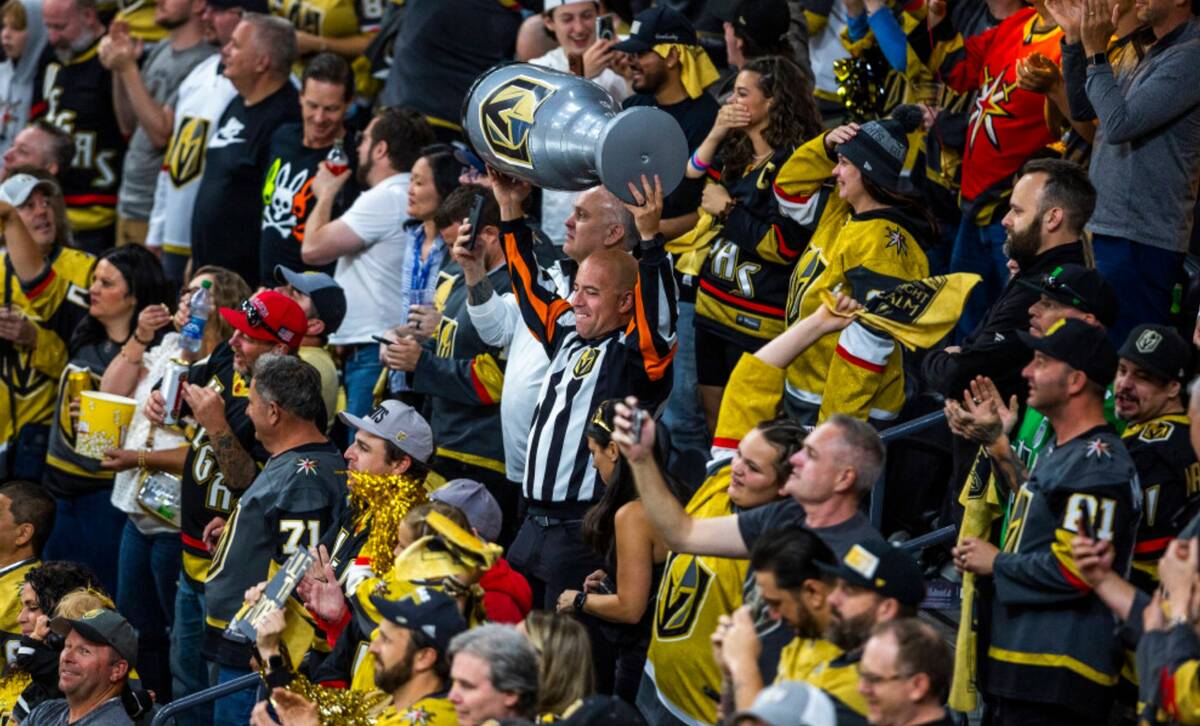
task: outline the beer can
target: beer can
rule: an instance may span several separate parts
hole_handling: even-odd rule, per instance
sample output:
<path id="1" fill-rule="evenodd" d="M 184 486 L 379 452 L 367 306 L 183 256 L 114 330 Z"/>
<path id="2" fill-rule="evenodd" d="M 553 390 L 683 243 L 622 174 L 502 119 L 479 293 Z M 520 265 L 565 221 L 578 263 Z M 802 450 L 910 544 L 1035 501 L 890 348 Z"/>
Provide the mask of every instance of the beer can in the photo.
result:
<path id="1" fill-rule="evenodd" d="M 86 370 L 74 370 L 67 375 L 66 390 L 67 402 L 69 402 L 79 399 L 84 391 L 92 390 L 92 385 L 91 374 Z"/>
<path id="2" fill-rule="evenodd" d="M 165 413 L 163 423 L 169 425 L 178 424 L 183 402 L 183 387 L 187 384 L 189 365 L 184 359 L 176 358 L 169 362 L 163 378 L 162 389 L 165 402 Z"/>

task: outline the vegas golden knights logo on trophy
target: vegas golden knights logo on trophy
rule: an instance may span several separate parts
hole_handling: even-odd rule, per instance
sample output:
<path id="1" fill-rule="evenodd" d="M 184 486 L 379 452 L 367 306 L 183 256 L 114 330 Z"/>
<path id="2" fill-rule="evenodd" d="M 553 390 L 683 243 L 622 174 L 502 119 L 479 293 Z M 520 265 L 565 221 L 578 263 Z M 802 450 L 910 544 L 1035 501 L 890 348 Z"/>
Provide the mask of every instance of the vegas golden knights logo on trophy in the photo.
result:
<path id="1" fill-rule="evenodd" d="M 516 165 L 526 168 L 532 168 L 529 146 L 529 136 L 536 111 L 557 89 L 553 86 L 521 74 L 499 86 L 488 95 L 479 106 L 480 120 L 488 146 L 496 155 Z"/>
<path id="2" fill-rule="evenodd" d="M 622 110 L 605 89 L 595 83 L 567 73 L 523 63 L 501 64 L 479 75 L 469 91 L 463 106 L 462 124 L 469 143 L 480 158 L 499 171 L 549 190 L 580 191 L 601 183 L 625 202 L 633 202 L 627 184 L 659 175 L 665 195 L 673 191 L 683 176 L 689 152 L 682 130 L 673 117 L 657 108 L 639 107 Z"/>

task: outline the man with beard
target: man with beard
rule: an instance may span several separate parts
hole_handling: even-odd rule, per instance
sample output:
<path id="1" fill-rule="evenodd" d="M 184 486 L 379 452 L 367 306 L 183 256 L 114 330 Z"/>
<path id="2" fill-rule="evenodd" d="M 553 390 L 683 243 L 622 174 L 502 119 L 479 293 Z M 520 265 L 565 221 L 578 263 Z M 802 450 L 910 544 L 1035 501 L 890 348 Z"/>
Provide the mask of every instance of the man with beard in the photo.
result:
<path id="1" fill-rule="evenodd" d="M 632 74 L 631 85 L 634 93 L 622 102 L 623 108 L 642 106 L 656 107 L 674 117 L 683 131 L 690 151 L 696 150 L 704 140 L 716 119 L 720 104 L 695 79 L 705 79 L 705 63 L 713 72 L 706 80 L 711 83 L 717 80 L 716 72 L 701 50 L 695 31 L 685 16 L 670 7 L 660 6 L 645 10 L 636 16 L 633 27 L 638 30 L 627 39 L 612 46 L 613 50 L 629 54 Z M 694 227 L 704 179 L 684 180 L 665 198 L 661 232 L 668 241 Z"/>
<path id="2" fill-rule="evenodd" d="M 1002 222 L 1006 232 L 1005 252 L 1018 269 L 979 325 L 966 337 L 961 346 L 951 346 L 925 356 L 923 370 L 926 381 L 947 398 L 958 396 L 977 375 L 991 376 L 1006 402 L 1012 394 L 1025 395 L 1020 371 L 1032 354 L 1017 338 L 1017 332 L 1028 330 L 1030 322 L 1030 307 L 1038 301 L 1038 292 L 1032 286 L 1064 264 L 1087 264 L 1082 238 L 1084 227 L 1095 205 L 1095 192 L 1084 170 L 1074 163 L 1053 159 L 1039 159 L 1025 164 L 1013 189 L 1009 210 Z"/>
<path id="3" fill-rule="evenodd" d="M 168 31 L 168 36 L 152 48 L 138 69 L 143 43 L 131 35 L 128 23 L 117 20 L 99 46 L 100 62 L 113 73 L 113 98 L 118 122 L 124 135 L 132 134 L 124 163 L 118 201 L 117 244 L 144 244 L 159 171 L 163 162 L 163 153 L 173 128 L 167 107 L 176 105 L 181 82 L 193 69 L 216 50 L 205 41 L 201 16 L 205 7 L 204 0 L 162 0 L 154 8 L 155 23 Z"/>
<path id="4" fill-rule="evenodd" d="M 822 689 L 833 699 L 840 724 L 866 724 L 867 704 L 858 688 L 861 651 L 877 624 L 914 616 L 925 594 L 922 570 L 910 554 L 877 539 L 854 545 L 837 563 L 808 529 L 776 531 L 756 546 L 752 559 L 756 579 L 773 615 L 782 616 L 797 635 L 781 654 L 776 682 L 800 679 Z M 744 607 L 719 628 L 713 639 L 719 644 L 732 680 L 737 707 L 747 709 L 762 686 L 756 661 L 758 642 L 748 613 Z M 837 578 L 831 589 L 829 578 Z"/>
<path id="5" fill-rule="evenodd" d="M 112 246 L 115 238 L 116 205 L 125 141 L 115 115 L 112 92 L 113 76 L 101 63 L 97 50 L 104 28 L 99 19 L 95 0 L 49 0 L 43 4 L 43 20 L 48 40 L 35 77 L 31 118 L 44 118 L 73 136 L 76 152 L 69 169 L 63 170 L 60 177 L 76 246 L 96 254 Z"/>
<path id="6" fill-rule="evenodd" d="M 420 587 L 399 599 L 390 599 L 384 595 L 371 595 L 371 601 L 382 617 L 369 649 L 376 662 L 374 679 L 376 688 L 391 696 L 394 712 L 380 716 L 379 722 L 400 726 L 436 726 L 456 723 L 454 707 L 447 698 L 450 672 L 449 643 L 454 637 L 469 628 L 455 599 L 440 591 Z M 268 684 L 287 683 L 291 676 L 283 664 L 279 641 L 286 621 L 282 610 L 275 610 L 258 623 L 258 649 L 262 658 L 273 664 L 267 676 Z M 275 688 L 270 697 L 283 723 L 302 722 L 301 715 L 313 706 L 297 695 L 282 688 Z M 267 712 L 268 700 L 256 704 L 251 720 L 253 724 L 275 724 Z"/>
<path id="7" fill-rule="evenodd" d="M 308 218 L 300 251 L 304 264 L 317 267 L 336 262 L 334 279 L 346 292 L 346 314 L 338 331 L 329 341 L 344 348 L 347 401 L 363 400 L 361 381 L 369 378 L 372 388 L 380 366 L 374 337 L 408 322 L 408 311 L 401 305 L 384 305 L 381 301 L 394 300 L 408 289 L 411 271 L 404 263 L 408 235 L 405 230 L 410 171 L 424 147 L 433 142 L 433 131 L 421 115 L 408 109 L 386 108 L 378 110 L 358 140 L 356 179 L 364 190 L 341 216 L 332 220 L 334 201 L 350 176 L 348 169 L 337 174 L 324 163 L 319 165 L 310 188 L 316 199 Z M 357 417 L 368 413 L 351 405 L 347 411 Z M 373 376 L 353 374 L 374 368 Z"/>
<path id="8" fill-rule="evenodd" d="M 1009 203 L 1010 207 L 1002 222 L 1007 234 L 1005 251 L 1018 270 L 977 327 L 959 346 L 951 346 L 927 354 L 922 364 L 923 377 L 931 387 L 948 398 L 957 398 L 978 375 L 992 378 L 1004 402 L 1014 395 L 1023 400 L 1025 389 L 1019 370 L 1030 361 L 1031 353 L 1018 339 L 1018 332 L 1025 332 L 1030 326 L 1030 308 L 1039 301 L 1038 286 L 1065 264 L 1086 265 L 1087 259 L 1082 239 L 1083 229 L 1095 205 L 1095 192 L 1084 170 L 1069 161 L 1042 159 L 1026 163 L 1015 185 Z M 953 482 L 961 482 L 977 447 L 957 438 L 953 448 Z"/>

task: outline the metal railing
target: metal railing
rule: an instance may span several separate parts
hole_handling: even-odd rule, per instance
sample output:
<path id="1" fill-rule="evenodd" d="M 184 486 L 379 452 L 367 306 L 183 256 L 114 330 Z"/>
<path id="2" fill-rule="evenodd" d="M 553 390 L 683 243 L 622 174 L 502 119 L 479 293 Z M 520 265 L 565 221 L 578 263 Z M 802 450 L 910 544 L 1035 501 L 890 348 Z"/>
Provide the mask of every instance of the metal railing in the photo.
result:
<path id="1" fill-rule="evenodd" d="M 250 673 L 187 696 L 175 700 L 165 706 L 157 712 L 150 726 L 165 726 L 176 721 L 179 714 L 194 707 L 207 704 L 229 695 L 258 686 L 263 681 L 258 673 Z"/>
<path id="2" fill-rule="evenodd" d="M 885 446 L 898 439 L 923 431 L 936 425 L 945 420 L 945 414 L 943 410 L 938 410 L 886 429 L 879 434 Z M 869 518 L 872 526 L 878 531 L 882 531 L 886 473 L 882 471 L 880 477 L 872 489 L 869 504 Z"/>

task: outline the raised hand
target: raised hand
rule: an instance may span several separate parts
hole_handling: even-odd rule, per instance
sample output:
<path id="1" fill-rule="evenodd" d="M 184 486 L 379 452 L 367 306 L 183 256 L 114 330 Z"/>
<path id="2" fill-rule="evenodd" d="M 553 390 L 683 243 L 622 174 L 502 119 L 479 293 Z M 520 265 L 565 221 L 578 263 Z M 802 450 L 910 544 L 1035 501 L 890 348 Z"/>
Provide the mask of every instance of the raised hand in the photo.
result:
<path id="1" fill-rule="evenodd" d="M 634 411 L 638 405 L 637 398 L 630 396 L 622 402 L 616 404 L 614 414 L 614 430 L 611 439 L 616 442 L 623 456 L 630 462 L 640 462 L 651 458 L 653 454 L 656 426 L 653 418 L 649 415 L 642 416 L 643 421 L 640 439 L 634 442 L 633 427 Z"/>
<path id="2" fill-rule="evenodd" d="M 655 175 L 653 187 L 646 175 L 641 175 L 641 190 L 632 182 L 627 183 L 635 204 L 624 204 L 634 217 L 639 234 L 643 241 L 650 241 L 658 234 L 663 206 L 663 193 L 660 176 Z"/>

